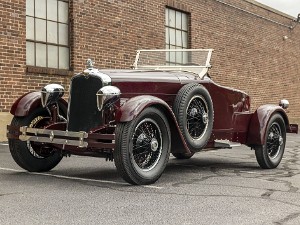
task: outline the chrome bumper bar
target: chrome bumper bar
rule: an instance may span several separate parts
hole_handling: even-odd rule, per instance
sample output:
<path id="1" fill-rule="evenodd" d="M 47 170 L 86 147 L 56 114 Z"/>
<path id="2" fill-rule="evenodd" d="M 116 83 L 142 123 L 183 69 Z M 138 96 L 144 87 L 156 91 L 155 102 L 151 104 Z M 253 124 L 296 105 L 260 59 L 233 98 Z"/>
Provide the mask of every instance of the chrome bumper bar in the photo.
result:
<path id="1" fill-rule="evenodd" d="M 72 146 L 82 148 L 92 147 L 99 148 L 106 148 L 113 149 L 115 145 L 114 140 L 116 135 L 112 134 L 107 134 L 89 133 L 82 131 L 78 132 L 57 130 L 43 129 L 35 128 L 31 128 L 24 126 L 20 127 L 16 127 L 8 125 L 7 128 L 7 137 L 10 139 L 18 139 L 22 141 L 29 141 L 54 144 Z M 105 142 L 101 142 L 101 140 L 106 140 Z"/>
<path id="2" fill-rule="evenodd" d="M 21 135 L 20 134 L 19 139 L 22 141 L 30 141 L 48 143 L 60 144 L 64 145 L 77 146 L 82 148 L 88 146 L 88 143 L 83 140 L 88 137 L 87 133 L 82 131 L 80 132 L 72 132 L 66 131 L 52 130 L 33 128 L 29 128 L 25 126 L 22 127 L 20 127 L 20 131 Z M 71 138 L 73 139 L 68 139 Z"/>

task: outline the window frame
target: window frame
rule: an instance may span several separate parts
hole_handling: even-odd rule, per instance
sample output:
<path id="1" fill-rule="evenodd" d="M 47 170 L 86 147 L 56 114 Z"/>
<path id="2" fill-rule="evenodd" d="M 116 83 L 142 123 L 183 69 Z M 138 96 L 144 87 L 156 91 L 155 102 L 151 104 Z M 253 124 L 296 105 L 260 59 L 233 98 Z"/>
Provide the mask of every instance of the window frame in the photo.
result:
<path id="1" fill-rule="evenodd" d="M 70 0 L 57 0 L 57 20 L 49 19 L 47 15 L 48 13 L 48 0 L 45 0 L 45 8 L 46 12 L 45 18 L 37 17 L 36 14 L 36 1 L 38 0 L 33 0 L 33 15 L 28 15 L 26 10 L 25 16 L 27 22 L 27 18 L 33 18 L 33 38 L 27 38 L 27 29 L 26 32 L 26 62 L 27 72 L 32 73 L 43 73 L 63 75 L 69 75 L 71 70 L 71 40 L 70 33 L 71 27 L 70 20 L 71 22 L 70 15 L 71 15 L 70 11 Z M 45 41 L 37 40 L 36 35 L 36 19 L 45 21 L 46 26 L 45 29 L 46 33 L 45 34 Z M 46 45 L 45 56 L 46 66 L 37 66 L 37 44 L 42 44 Z M 54 22 L 56 25 L 57 39 L 56 43 L 50 42 L 49 43 L 47 35 L 48 27 L 48 22 Z M 48 56 L 49 46 L 53 46 L 57 47 L 57 67 L 49 67 L 49 63 Z M 68 4 L 67 21 L 63 22 L 59 21 L 59 2 L 63 2 Z M 60 68 L 60 60 L 59 62 L 60 54 L 60 47 L 67 48 L 68 59 L 68 63 L 67 68 Z M 59 41 L 60 38 L 59 31 L 60 24 L 67 25 L 67 30 L 68 36 L 66 41 L 69 42 L 66 44 L 60 44 Z M 27 53 L 28 49 L 27 47 L 27 43 L 33 43 L 34 59 L 34 65 L 27 64 Z M 26 7 L 27 10 L 27 1 L 25 1 Z M 26 26 L 27 28 L 27 23 Z"/>
<path id="2" fill-rule="evenodd" d="M 172 7 L 166 6 L 165 9 L 165 45 L 166 49 L 188 49 L 190 45 L 190 13 Z M 171 64 L 179 64 L 183 62 L 183 56 L 182 54 L 181 59 L 179 63 L 176 59 L 177 56 L 175 54 L 175 61 L 171 60 L 171 53 L 170 51 L 168 57 L 167 55 L 166 63 Z M 174 11 L 175 16 L 174 19 L 174 25 L 173 27 L 170 23 L 170 11 Z M 171 38 L 172 38 L 170 33 L 171 29 L 175 31 L 175 35 L 174 40 L 175 44 L 172 44 Z M 177 37 L 176 33 L 180 31 L 181 41 L 180 45 L 177 45 Z M 180 28 L 177 24 L 177 15 L 179 12 L 181 19 L 180 24 Z M 185 15 L 186 19 L 186 23 L 185 25 L 186 29 L 183 28 L 183 15 Z M 185 33 L 186 41 L 185 39 L 186 45 L 187 46 L 184 46 L 184 42 L 183 37 L 184 39 L 183 33 Z"/>

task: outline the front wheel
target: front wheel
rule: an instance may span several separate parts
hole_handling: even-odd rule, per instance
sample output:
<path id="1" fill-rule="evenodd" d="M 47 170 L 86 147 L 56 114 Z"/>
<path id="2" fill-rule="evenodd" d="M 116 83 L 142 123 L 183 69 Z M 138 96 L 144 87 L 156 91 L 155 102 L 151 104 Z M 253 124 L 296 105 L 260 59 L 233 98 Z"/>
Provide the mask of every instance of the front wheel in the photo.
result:
<path id="1" fill-rule="evenodd" d="M 169 158 L 170 150 L 170 131 L 167 119 L 161 111 L 153 107 L 149 107 L 142 112 L 137 118 L 129 122 L 117 124 L 115 133 L 116 135 L 116 147 L 114 151 L 114 160 L 118 171 L 124 180 L 135 185 L 142 185 L 151 184 L 158 180 L 166 166 Z"/>
<path id="2" fill-rule="evenodd" d="M 9 148 L 12 156 L 15 162 L 22 168 L 28 171 L 33 172 L 45 172 L 50 170 L 56 166 L 62 159 L 62 155 L 58 152 L 52 147 L 48 145 L 41 143 L 27 141 L 23 141 L 14 139 L 9 139 Z M 23 126 L 41 128 L 48 125 L 50 119 L 48 113 L 45 108 L 40 107 L 33 111 L 32 113 L 25 117 L 17 117 L 15 116 L 12 120 L 11 125 L 20 127 Z"/>
<path id="3" fill-rule="evenodd" d="M 282 159 L 285 147 L 286 139 L 286 130 L 285 123 L 281 115 L 277 113 L 272 116 L 269 122 L 267 127 L 266 134 L 264 142 L 262 146 L 256 146 L 255 149 L 255 153 L 257 161 L 261 168 L 266 169 L 270 169 L 275 168 L 278 166 Z"/>

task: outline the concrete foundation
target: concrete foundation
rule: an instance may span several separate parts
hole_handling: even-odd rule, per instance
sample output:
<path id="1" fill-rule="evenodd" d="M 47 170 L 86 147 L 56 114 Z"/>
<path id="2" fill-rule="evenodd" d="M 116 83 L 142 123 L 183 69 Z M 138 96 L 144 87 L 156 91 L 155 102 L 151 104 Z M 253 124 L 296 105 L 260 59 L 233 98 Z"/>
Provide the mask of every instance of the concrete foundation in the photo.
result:
<path id="1" fill-rule="evenodd" d="M 6 132 L 6 125 L 10 124 L 13 116 L 8 112 L 0 112 L 0 142 L 5 142 L 7 141 Z"/>

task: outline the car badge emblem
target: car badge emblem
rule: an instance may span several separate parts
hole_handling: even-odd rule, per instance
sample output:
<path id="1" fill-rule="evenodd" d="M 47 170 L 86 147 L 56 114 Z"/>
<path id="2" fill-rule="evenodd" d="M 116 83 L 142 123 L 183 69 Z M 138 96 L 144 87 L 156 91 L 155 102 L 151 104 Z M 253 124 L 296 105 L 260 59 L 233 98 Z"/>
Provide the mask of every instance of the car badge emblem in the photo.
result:
<path id="1" fill-rule="evenodd" d="M 90 59 L 88 59 L 86 63 L 88 69 L 92 69 L 94 65 L 94 62 Z"/>
<path id="2" fill-rule="evenodd" d="M 87 69 L 84 70 L 83 74 L 87 79 L 90 74 L 93 68 L 94 64 L 94 62 L 90 59 L 89 58 L 86 62 Z"/>

